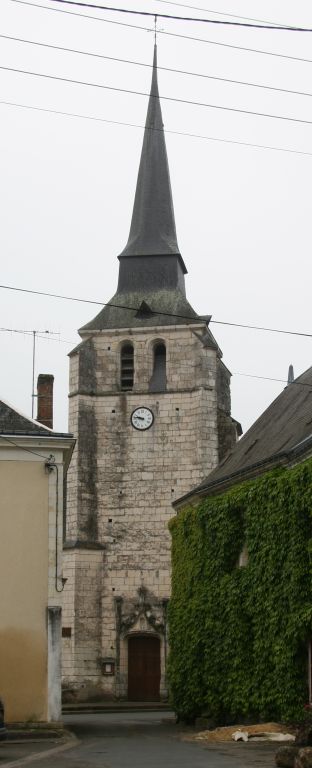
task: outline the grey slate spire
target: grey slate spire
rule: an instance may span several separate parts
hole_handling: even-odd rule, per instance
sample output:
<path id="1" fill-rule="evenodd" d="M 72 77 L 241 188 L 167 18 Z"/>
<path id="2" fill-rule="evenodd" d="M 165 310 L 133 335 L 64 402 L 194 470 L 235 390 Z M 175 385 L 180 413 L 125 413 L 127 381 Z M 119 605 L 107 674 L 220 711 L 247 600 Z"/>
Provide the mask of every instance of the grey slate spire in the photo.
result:
<path id="1" fill-rule="evenodd" d="M 151 326 L 176 325 L 188 323 L 198 323 L 198 316 L 187 300 L 185 292 L 185 275 L 187 271 L 178 247 L 168 163 L 157 80 L 157 49 L 155 44 L 152 80 L 134 203 L 132 219 L 128 243 L 118 258 L 120 262 L 117 291 L 109 304 L 103 308 L 93 320 L 80 329 L 81 334 L 95 330 Z"/>
<path id="2" fill-rule="evenodd" d="M 177 241 L 172 195 L 167 154 L 158 87 L 157 74 L 157 47 L 155 43 L 152 80 L 141 157 L 138 176 L 130 232 L 128 242 L 119 258 L 138 256 L 173 255 L 178 255 L 182 261 Z"/>

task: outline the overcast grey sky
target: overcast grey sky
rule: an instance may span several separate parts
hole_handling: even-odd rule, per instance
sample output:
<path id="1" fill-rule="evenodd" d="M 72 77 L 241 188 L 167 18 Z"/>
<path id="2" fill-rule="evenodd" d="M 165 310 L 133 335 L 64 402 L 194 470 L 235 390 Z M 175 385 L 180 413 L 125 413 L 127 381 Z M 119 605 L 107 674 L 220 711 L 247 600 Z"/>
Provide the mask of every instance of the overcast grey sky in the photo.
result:
<path id="1" fill-rule="evenodd" d="M 141 128 L 87 120 L 8 106 L 4 101 L 144 126 L 148 97 L 70 84 L 0 70 L 1 170 L 0 199 L 1 284 L 107 302 L 115 292 L 118 272 L 118 256 L 128 236 L 143 132 Z M 311 332 L 311 194 L 312 156 L 291 154 L 166 133 L 179 246 L 188 269 L 187 295 L 195 310 L 219 320 Z M 158 66 L 306 92 L 311 96 L 299 96 L 158 70 L 160 95 L 292 117 L 312 121 L 312 33 L 253 30 L 164 20 L 158 20 Z M 151 64 L 153 52 L 153 32 L 107 22 L 113 21 L 150 27 L 154 25 L 144 18 L 62 6 L 66 13 L 0 0 L 0 34 Z M 312 339 L 210 325 L 224 353 L 224 362 L 232 372 L 232 412 L 246 430 L 285 385 L 237 374 L 285 379 L 290 362 L 298 375 L 312 364 Z M 68 352 L 78 342 L 77 330 L 99 311 L 91 305 L 33 296 L 0 289 L 0 328 L 59 331 L 59 340 L 37 339 L 36 371 L 55 374 L 55 429 L 67 428 Z M 162 100 L 166 130 L 312 152 L 312 125 L 248 115 Z M 0 38 L 0 65 L 149 93 L 151 68 L 43 48 Z M 312 8 L 308 0 L 196 0 L 183 1 L 207 9 L 205 13 L 154 0 L 122 0 L 121 7 L 224 19 L 211 11 L 245 15 L 274 22 L 312 27 Z M 31 415 L 32 337 L 0 331 L 1 376 L 0 396 Z M 310 59 L 310 63 L 238 50 L 164 34 L 166 32 Z M 61 9 L 55 1 L 42 0 L 41 7 Z"/>

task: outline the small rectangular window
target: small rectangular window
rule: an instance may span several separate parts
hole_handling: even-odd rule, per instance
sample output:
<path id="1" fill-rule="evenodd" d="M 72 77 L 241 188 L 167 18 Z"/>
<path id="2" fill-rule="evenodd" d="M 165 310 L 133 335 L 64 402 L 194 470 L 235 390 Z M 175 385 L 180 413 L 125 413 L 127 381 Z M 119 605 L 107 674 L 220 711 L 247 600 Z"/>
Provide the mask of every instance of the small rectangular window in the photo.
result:
<path id="1" fill-rule="evenodd" d="M 71 637 L 71 631 L 72 633 L 71 627 L 62 627 L 62 637 L 66 638 Z"/>

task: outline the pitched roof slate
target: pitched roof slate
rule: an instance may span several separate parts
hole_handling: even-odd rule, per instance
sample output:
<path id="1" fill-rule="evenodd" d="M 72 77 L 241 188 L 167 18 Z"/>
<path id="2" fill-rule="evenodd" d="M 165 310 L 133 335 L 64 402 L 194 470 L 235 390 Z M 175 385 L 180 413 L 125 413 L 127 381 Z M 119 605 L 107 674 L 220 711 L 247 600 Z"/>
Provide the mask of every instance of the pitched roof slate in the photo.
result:
<path id="1" fill-rule="evenodd" d="M 0 399 L 0 435 L 10 435 L 48 437 L 71 437 L 71 435 L 62 433 L 55 432 L 47 427 L 32 419 L 29 419 L 4 401 Z"/>
<path id="2" fill-rule="evenodd" d="M 209 492 L 223 485 L 232 485 L 240 478 L 249 474 L 253 468 L 270 462 L 273 466 L 284 456 L 296 450 L 302 450 L 312 444 L 312 366 L 288 385 L 263 413 L 238 442 L 219 466 L 198 486 L 191 491 L 185 498 L 205 491 Z M 179 504 L 179 498 L 174 504 Z"/>
<path id="3" fill-rule="evenodd" d="M 142 150 L 137 183 L 129 239 L 119 258 L 140 255 L 144 256 L 162 254 L 173 254 L 180 255 L 177 238 L 172 195 L 164 131 L 157 79 L 157 47 L 155 43 L 151 89 L 146 120 Z"/>

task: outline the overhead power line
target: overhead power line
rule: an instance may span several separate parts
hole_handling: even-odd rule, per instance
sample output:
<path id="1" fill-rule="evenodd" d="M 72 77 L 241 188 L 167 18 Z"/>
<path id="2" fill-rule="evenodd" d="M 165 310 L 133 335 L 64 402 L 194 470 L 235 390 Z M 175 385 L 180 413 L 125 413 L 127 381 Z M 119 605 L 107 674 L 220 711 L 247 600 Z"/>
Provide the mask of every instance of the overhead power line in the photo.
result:
<path id="1" fill-rule="evenodd" d="M 290 385 L 290 386 L 294 384 L 298 385 L 312 389 L 312 385 L 304 382 L 300 382 L 295 380 L 291 382 L 288 382 L 288 380 L 279 378 L 263 376 L 254 374 L 243 373 L 239 372 L 235 372 L 231 375 L 234 376 L 238 376 L 256 379 L 262 380 L 266 380 L 272 382 L 279 382 L 284 383 Z"/>
<path id="2" fill-rule="evenodd" d="M 158 2 L 168 5 L 172 5 L 177 7 L 190 8 L 188 9 L 203 11 L 207 13 L 212 13 L 213 15 L 224 16 L 231 18 L 239 19 L 243 19 L 249 21 L 257 22 L 261 24 L 269 24 L 273 26 L 282 26 L 280 23 L 270 21 L 251 17 L 247 17 L 243 15 L 240 15 L 227 12 L 218 11 L 201 7 L 191 5 L 183 3 L 178 2 L 174 2 L 171 0 L 155 0 Z M 290 25 L 283 25 L 288 26 Z"/>
<path id="3" fill-rule="evenodd" d="M 6 71 L 18 74 L 77 85 L 87 87 L 102 89 L 115 92 L 147 97 L 158 98 L 152 94 L 145 92 L 106 85 L 53 75 L 0 65 L 0 70 Z M 262 117 L 301 124 L 312 125 L 312 121 L 305 119 L 260 112 L 222 105 L 211 104 L 207 103 L 167 96 L 161 96 L 161 100 L 171 101 L 177 103 L 185 104 L 223 111 L 228 111 L 239 114 L 244 114 L 250 116 Z"/>
<path id="4" fill-rule="evenodd" d="M 284 383 L 288 383 L 287 380 L 279 378 L 274 377 L 270 377 L 253 374 L 244 373 L 240 372 L 233 372 L 232 375 L 271 381 Z M 14 333 L 18 334 L 27 335 L 33 335 L 34 332 L 26 329 L 22 329 L 0 328 L 0 332 Z M 58 338 L 60 339 L 49 338 L 46 336 L 40 336 L 41 331 L 36 331 L 37 338 L 41 338 L 48 341 L 60 341 L 64 343 L 73 345 L 77 342 L 74 341 L 69 341 L 64 339 Z M 55 333 L 48 331 L 41 332 L 47 334 L 60 335 Z M 305 384 L 300 382 L 303 386 L 307 386 L 311 387 L 311 385 Z"/>
<path id="5" fill-rule="evenodd" d="M 153 65 L 149 63 L 142 62 L 115 57 L 83 50 L 70 48 L 12 36 L 0 33 L 0 38 L 16 42 L 68 53 L 76 54 L 108 61 L 112 61 L 125 64 L 152 69 Z M 312 97 L 312 92 L 300 91 L 245 81 L 238 80 L 212 75 L 173 68 L 158 65 L 158 70 L 186 76 L 196 77 L 231 84 L 250 87 L 283 93 L 308 97 Z"/>
<path id="6" fill-rule="evenodd" d="M 308 28 L 296 26 L 292 26 L 265 24 L 261 24 L 250 22 L 244 22 L 221 20 L 193 17 L 187 17 L 170 14 L 158 13 L 153 12 L 101 5 L 88 2 L 81 2 L 78 0 L 51 0 L 54 2 L 64 5 L 105 11 L 131 15 L 142 16 L 155 19 L 155 17 L 165 19 L 177 21 L 209 24 L 216 25 L 261 29 L 277 31 L 306 32 L 312 33 L 312 28 Z M 10 1 L 15 2 L 15 0 Z"/>
<path id="7" fill-rule="evenodd" d="M 269 51 L 220 42 L 178 33 L 170 32 L 158 29 L 156 35 L 163 35 L 167 36 L 215 46 L 222 47 L 239 51 L 274 57 L 304 63 L 312 63 L 312 59 L 310 59 Z M 53 8 L 37 3 L 30 2 L 30 0 L 11 0 L 11 1 L 22 5 L 52 12 L 62 13 L 72 16 L 114 25 L 125 27 L 130 29 L 134 29 L 146 32 L 154 32 L 154 29 L 145 26 L 132 24 L 82 13 L 71 11 L 61 8 Z"/>
<path id="8" fill-rule="evenodd" d="M 137 312 L 139 311 L 140 307 L 133 307 L 128 305 L 116 304 L 111 302 L 107 302 L 57 294 L 30 289 L 21 288 L 16 286 L 0 285 L 0 289 L 26 293 L 32 295 L 44 296 L 46 297 L 95 305 L 103 307 L 105 306 Z M 226 326 L 243 328 L 251 330 L 255 330 L 288 335 L 312 338 L 312 333 L 303 332 L 259 326 L 216 320 L 210 320 L 211 323 L 224 325 Z M 196 316 L 195 318 L 188 315 L 183 315 L 175 313 L 166 312 L 155 310 L 151 310 L 151 314 L 166 317 L 174 317 L 187 320 L 197 319 L 201 322 L 207 322 L 207 317 Z"/>
<path id="9" fill-rule="evenodd" d="M 256 326 L 248 324 L 243 324 L 233 323 L 228 321 L 210 320 L 211 323 L 233 327 L 237 327 L 244 328 L 250 330 L 264 331 L 274 333 L 284 334 L 288 335 L 308 337 L 312 338 L 312 333 L 308 333 L 272 328 L 268 327 Z"/>
<path id="10" fill-rule="evenodd" d="M 197 134 L 192 133 L 166 129 L 166 134 L 170 134 L 202 140 L 247 147 L 247 148 L 265 150 L 312 157 L 312 153 L 307 151 L 293 149 L 266 145 L 256 144 L 249 142 Z M 86 115 L 30 105 L 0 100 L 0 104 L 7 106 L 24 109 L 32 111 L 85 120 L 140 129 L 144 130 L 145 126 L 143 125 L 108 119 L 99 117 Z M 154 131 L 160 131 L 161 129 L 148 127 L 147 130 Z"/>
<path id="11" fill-rule="evenodd" d="M 253 374 L 238 372 L 233 372 L 231 376 L 238 376 L 256 379 L 262 380 L 266 380 L 271 382 L 288 383 L 286 379 L 264 376 Z M 1 333 L 2 332 L 14 333 L 18 334 L 29 335 L 29 334 L 33 335 L 33 331 L 17 329 L 12 329 L 0 328 Z M 50 341 L 60 341 L 69 345 L 73 345 L 77 342 L 73 341 L 71 342 L 67 340 L 61 339 L 48 338 L 47 336 L 40 336 L 39 333 L 41 332 L 37 332 L 37 338 L 41 338 Z M 303 386 L 307 386 L 311 388 L 311 385 L 304 383 L 295 381 L 291 383 L 297 383 Z M 46 333 L 52 333 L 50 332 L 43 332 Z"/>

